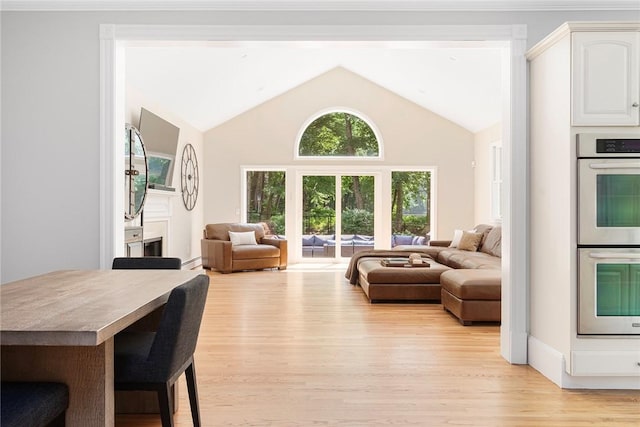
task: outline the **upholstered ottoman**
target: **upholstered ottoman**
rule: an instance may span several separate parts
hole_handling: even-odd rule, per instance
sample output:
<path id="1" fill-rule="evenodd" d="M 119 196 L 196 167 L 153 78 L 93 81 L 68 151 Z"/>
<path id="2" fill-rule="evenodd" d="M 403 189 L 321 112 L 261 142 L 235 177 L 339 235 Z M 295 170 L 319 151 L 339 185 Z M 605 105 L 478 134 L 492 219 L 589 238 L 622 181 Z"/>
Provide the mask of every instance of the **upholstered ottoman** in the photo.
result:
<path id="1" fill-rule="evenodd" d="M 392 301 L 429 300 L 440 301 L 440 274 L 451 269 L 432 260 L 428 260 L 430 267 L 387 267 L 382 265 L 381 258 L 368 258 L 364 257 L 358 262 L 359 284 L 371 302 Z"/>
<path id="2" fill-rule="evenodd" d="M 499 322 L 501 318 L 501 270 L 495 269 L 457 269 L 445 272 L 440 276 L 441 290 L 441 300 L 444 309 L 450 312 L 458 318 L 461 324 L 468 325 L 475 321 L 486 321 Z"/>

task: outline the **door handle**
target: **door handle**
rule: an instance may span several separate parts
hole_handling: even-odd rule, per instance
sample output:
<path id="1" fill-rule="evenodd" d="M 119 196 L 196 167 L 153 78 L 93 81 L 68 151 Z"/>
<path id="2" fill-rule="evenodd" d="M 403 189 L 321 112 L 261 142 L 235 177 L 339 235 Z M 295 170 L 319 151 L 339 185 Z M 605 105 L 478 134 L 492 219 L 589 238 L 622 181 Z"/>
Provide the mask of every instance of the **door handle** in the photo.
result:
<path id="1" fill-rule="evenodd" d="M 640 162 L 626 162 L 624 163 L 593 163 L 589 164 L 589 168 L 594 169 L 640 169 Z"/>
<path id="2" fill-rule="evenodd" d="M 640 253 L 625 253 L 603 252 L 591 252 L 588 256 L 593 259 L 640 259 Z"/>

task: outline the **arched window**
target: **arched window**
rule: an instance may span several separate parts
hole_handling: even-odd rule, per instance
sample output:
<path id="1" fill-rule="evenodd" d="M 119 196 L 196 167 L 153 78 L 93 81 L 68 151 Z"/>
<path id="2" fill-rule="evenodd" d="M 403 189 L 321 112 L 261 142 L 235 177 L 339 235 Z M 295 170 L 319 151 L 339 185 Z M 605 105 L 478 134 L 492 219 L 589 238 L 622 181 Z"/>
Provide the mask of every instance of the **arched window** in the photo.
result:
<path id="1" fill-rule="evenodd" d="M 381 150 L 377 133 L 364 119 L 352 113 L 345 111 L 334 111 L 321 115 L 313 120 L 306 127 L 302 133 L 298 146 L 298 156 L 303 157 L 360 157 L 379 158 Z"/>

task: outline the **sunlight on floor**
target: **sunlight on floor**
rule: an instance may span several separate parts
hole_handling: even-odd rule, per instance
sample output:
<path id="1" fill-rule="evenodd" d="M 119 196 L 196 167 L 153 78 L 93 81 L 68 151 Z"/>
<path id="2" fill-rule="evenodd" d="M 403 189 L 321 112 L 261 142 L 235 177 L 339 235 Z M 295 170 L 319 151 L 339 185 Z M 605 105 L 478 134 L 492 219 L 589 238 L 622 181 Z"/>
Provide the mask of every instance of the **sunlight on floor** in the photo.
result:
<path id="1" fill-rule="evenodd" d="M 333 271 L 337 270 L 342 271 L 346 271 L 348 264 L 347 262 L 343 263 L 316 263 L 318 262 L 310 263 L 306 263 L 302 263 L 290 264 L 284 272 L 291 271 Z"/>

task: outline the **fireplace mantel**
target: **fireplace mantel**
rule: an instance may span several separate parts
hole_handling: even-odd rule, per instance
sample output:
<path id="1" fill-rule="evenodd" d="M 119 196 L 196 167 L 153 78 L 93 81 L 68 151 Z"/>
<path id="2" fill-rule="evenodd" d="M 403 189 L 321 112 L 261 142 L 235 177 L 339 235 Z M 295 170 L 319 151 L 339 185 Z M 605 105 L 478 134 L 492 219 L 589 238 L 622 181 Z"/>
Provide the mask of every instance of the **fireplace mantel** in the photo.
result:
<path id="1" fill-rule="evenodd" d="M 144 240 L 162 238 L 162 252 L 163 256 L 170 256 L 169 250 L 171 237 L 173 209 L 172 208 L 172 200 L 181 193 L 149 189 L 143 212 L 144 222 Z"/>
<path id="2" fill-rule="evenodd" d="M 145 223 L 149 221 L 160 220 L 166 220 L 170 218 L 172 214 L 172 205 L 171 200 L 174 198 L 179 196 L 179 192 L 173 192 L 149 189 L 147 193 L 147 199 L 144 206 L 144 219 Z"/>

